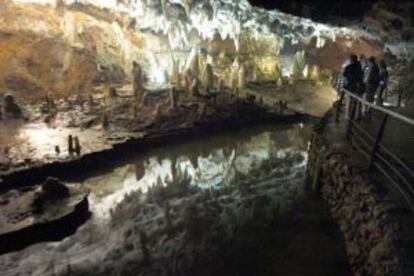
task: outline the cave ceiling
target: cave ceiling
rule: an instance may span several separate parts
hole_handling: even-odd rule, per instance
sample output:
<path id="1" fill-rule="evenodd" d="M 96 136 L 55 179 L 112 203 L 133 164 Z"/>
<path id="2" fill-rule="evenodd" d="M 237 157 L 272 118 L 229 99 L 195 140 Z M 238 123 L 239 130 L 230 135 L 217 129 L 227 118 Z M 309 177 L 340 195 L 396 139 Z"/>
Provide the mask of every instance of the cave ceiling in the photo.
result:
<path id="1" fill-rule="evenodd" d="M 284 74 L 292 74 L 292 67 L 299 57 L 304 56 L 299 62 L 302 67 L 314 65 L 330 71 L 336 70 L 346 56 L 353 51 L 370 55 L 380 54 L 386 49 L 396 52 L 401 50 L 400 41 L 382 37 L 377 33 L 359 28 L 352 24 L 346 25 L 322 23 L 276 10 L 267 10 L 251 4 L 246 0 L 234 1 L 224 0 L 37 0 L 7 0 L 0 3 L 0 92 L 25 90 L 31 93 L 65 93 L 85 90 L 100 81 L 115 82 L 130 78 L 133 59 L 143 67 L 148 82 L 158 86 L 172 82 L 179 74 L 190 68 L 201 74 L 207 64 L 211 64 L 217 77 L 223 80 L 230 79 L 231 67 L 245 65 L 247 79 L 262 80 L 271 79 L 278 69 Z"/>

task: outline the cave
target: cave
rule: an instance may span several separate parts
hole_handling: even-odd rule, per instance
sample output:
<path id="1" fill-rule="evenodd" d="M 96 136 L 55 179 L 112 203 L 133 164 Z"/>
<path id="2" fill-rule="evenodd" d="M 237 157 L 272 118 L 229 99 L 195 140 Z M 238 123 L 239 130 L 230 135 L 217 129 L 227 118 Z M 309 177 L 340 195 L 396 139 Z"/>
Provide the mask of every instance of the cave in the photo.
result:
<path id="1" fill-rule="evenodd" d="M 0 268 L 5 275 L 308 275 L 412 275 L 414 255 L 414 185 L 414 85 L 414 22 L 412 1 L 373 0 L 360 1 L 174 0 L 1 0 L 0 5 Z M 361 69 L 358 89 L 353 90 L 348 72 L 354 63 Z M 370 99 L 371 83 L 367 78 L 377 66 L 379 80 Z"/>

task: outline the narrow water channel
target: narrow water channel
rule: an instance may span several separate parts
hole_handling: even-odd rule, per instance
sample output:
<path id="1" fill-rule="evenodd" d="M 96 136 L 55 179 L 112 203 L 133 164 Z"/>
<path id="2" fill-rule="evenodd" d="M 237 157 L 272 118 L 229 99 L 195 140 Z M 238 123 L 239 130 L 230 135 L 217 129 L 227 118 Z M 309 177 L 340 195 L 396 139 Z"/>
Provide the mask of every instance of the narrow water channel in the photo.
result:
<path id="1" fill-rule="evenodd" d="M 92 217 L 73 234 L 62 241 L 35 244 L 20 251 L 0 256 L 1 275 L 312 275 L 349 275 L 342 239 L 321 200 L 305 187 L 304 175 L 312 126 L 307 124 L 290 124 L 279 126 L 256 126 L 233 132 L 170 145 L 138 154 L 135 159 L 94 176 L 87 177 L 82 183 L 91 190 L 89 200 Z"/>

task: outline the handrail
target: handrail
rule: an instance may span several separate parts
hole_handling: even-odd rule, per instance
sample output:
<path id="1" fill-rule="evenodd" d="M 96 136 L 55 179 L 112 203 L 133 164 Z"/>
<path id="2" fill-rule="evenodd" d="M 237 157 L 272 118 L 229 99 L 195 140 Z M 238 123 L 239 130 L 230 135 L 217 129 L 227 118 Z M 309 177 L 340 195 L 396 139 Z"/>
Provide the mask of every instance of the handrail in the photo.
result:
<path id="1" fill-rule="evenodd" d="M 368 158 L 369 162 L 369 166 L 368 170 L 370 171 L 376 168 L 380 172 L 395 186 L 406 200 L 410 209 L 414 212 L 414 188 L 412 184 L 414 179 L 414 173 L 410 167 L 388 149 L 381 143 L 388 119 L 390 117 L 414 127 L 414 119 L 408 117 L 398 113 L 371 103 L 343 88 L 339 88 L 340 94 L 340 98 L 336 107 L 336 122 L 339 122 L 339 115 L 341 111 L 341 107 L 345 95 L 349 96 L 350 104 L 348 107 L 348 120 L 346 128 L 346 137 L 355 148 Z M 361 107 L 358 102 L 365 106 L 377 111 L 382 115 L 379 127 L 372 136 L 356 123 L 355 119 L 356 111 L 359 114 Z"/>
<path id="2" fill-rule="evenodd" d="M 413 126 L 414 126 L 414 119 L 412 119 L 403 115 L 385 108 L 379 106 L 369 102 L 356 95 L 349 91 L 344 88 L 342 88 L 342 92 L 343 92 L 362 103 L 370 107 L 388 115 Z"/>

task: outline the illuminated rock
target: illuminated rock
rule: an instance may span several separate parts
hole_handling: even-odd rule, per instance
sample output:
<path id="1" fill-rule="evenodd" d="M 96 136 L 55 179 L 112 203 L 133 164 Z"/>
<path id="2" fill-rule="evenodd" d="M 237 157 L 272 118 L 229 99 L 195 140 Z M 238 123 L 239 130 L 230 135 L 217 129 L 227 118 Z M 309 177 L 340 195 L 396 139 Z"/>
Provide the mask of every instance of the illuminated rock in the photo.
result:
<path id="1" fill-rule="evenodd" d="M 193 49 L 188 60 L 186 70 L 191 73 L 193 77 L 197 77 L 197 79 L 200 75 L 199 58 L 199 56 L 196 50 Z"/>
<path id="2" fill-rule="evenodd" d="M 141 103 L 142 102 L 144 90 L 143 85 L 143 79 L 142 70 L 139 64 L 134 61 L 133 64 L 133 94 L 137 103 Z"/>
<path id="3" fill-rule="evenodd" d="M 202 84 L 205 89 L 210 90 L 214 87 L 214 79 L 213 68 L 211 64 L 206 64 L 205 68 L 204 68 L 201 80 L 202 80 Z"/>
<path id="4" fill-rule="evenodd" d="M 311 73 L 309 67 L 309 66 L 310 65 L 306 64 L 303 70 L 303 75 L 304 79 L 308 80 L 311 79 Z"/>
<path id="5" fill-rule="evenodd" d="M 177 104 L 177 93 L 175 87 L 172 87 L 169 92 L 170 109 L 174 110 L 176 108 Z"/>
<path id="6" fill-rule="evenodd" d="M 238 87 L 240 90 L 240 91 L 244 90 L 244 89 L 246 85 L 246 70 L 244 64 L 241 64 L 239 68 L 238 75 Z"/>
<path id="7" fill-rule="evenodd" d="M 200 96 L 199 95 L 199 82 L 197 78 L 193 78 L 191 85 L 190 91 L 190 95 L 194 97 Z"/>
<path id="8" fill-rule="evenodd" d="M 311 72 L 310 77 L 312 80 L 319 80 L 321 79 L 321 75 L 319 67 L 320 66 L 314 65 L 312 68 Z"/>

